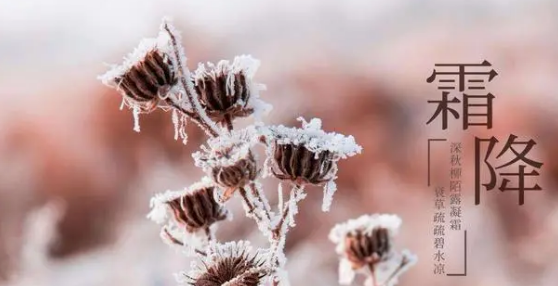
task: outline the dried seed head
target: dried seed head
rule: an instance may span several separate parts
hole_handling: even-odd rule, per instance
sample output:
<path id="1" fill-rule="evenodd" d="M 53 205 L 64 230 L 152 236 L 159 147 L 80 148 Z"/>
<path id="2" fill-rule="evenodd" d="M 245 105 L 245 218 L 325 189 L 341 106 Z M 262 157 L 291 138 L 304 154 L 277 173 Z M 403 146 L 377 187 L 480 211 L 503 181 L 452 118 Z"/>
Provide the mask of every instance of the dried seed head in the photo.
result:
<path id="1" fill-rule="evenodd" d="M 324 132 L 321 128 L 321 121 L 318 119 L 313 119 L 309 122 L 304 121 L 304 119 L 300 118 L 298 120 L 302 121 L 303 128 L 290 128 L 283 126 L 274 126 L 262 131 L 269 147 L 268 154 L 272 159 L 274 164 L 271 169 L 275 176 L 281 179 L 291 180 L 298 184 L 320 184 L 332 180 L 335 176 L 337 169 L 337 160 L 359 154 L 362 148 L 356 144 L 352 136 L 347 137 L 340 134 Z M 273 170 L 274 167 L 279 170 Z"/>
<path id="2" fill-rule="evenodd" d="M 210 254 L 210 258 L 203 262 L 203 268 L 196 271 L 192 274 L 188 276 L 190 285 L 199 286 L 220 286 L 224 285 L 231 286 L 256 286 L 260 285 L 264 277 L 268 275 L 269 271 L 264 267 L 266 259 L 258 253 L 250 254 L 251 247 L 246 242 L 233 243 L 235 242 L 216 247 L 222 247 L 215 253 Z"/>
<path id="3" fill-rule="evenodd" d="M 236 189 L 244 186 L 255 179 L 257 175 L 257 168 L 256 161 L 252 153 L 250 151 L 246 157 L 239 160 L 232 165 L 228 166 L 217 166 L 212 169 L 211 172 L 212 179 L 221 187 L 226 188 Z"/>
<path id="4" fill-rule="evenodd" d="M 353 269 L 358 269 L 365 265 L 374 265 L 389 258 L 389 256 L 391 249 L 391 240 L 388 229 L 383 228 L 377 228 L 369 232 L 357 231 L 354 233 L 349 233 L 345 238 L 345 254 L 347 258 L 353 265 Z"/>
<path id="5" fill-rule="evenodd" d="M 139 108 L 143 111 L 149 111 L 156 107 L 160 96 L 165 96 L 177 82 L 177 76 L 174 71 L 170 58 L 168 56 L 168 51 L 170 51 L 168 34 L 161 32 L 157 38 L 152 38 L 144 39 L 134 51 L 126 56 L 122 64 L 114 66 L 98 78 L 106 85 L 116 88 L 122 92 L 124 97 L 124 103 L 131 107 Z"/>
<path id="6" fill-rule="evenodd" d="M 375 214 L 373 215 L 364 215 L 356 219 L 352 219 L 344 223 L 336 225 L 331 231 L 329 235 L 329 239 L 336 244 L 336 251 L 341 257 L 339 268 L 340 280 L 340 284 L 349 285 L 353 280 L 357 271 L 365 267 L 374 272 L 373 275 L 378 281 L 383 281 L 387 285 L 393 285 L 399 276 L 416 263 L 416 256 L 405 250 L 401 251 L 396 251 L 393 247 L 393 242 L 394 238 L 397 233 L 402 222 L 397 215 Z M 362 273 L 370 273 L 366 271 Z"/>
<path id="7" fill-rule="evenodd" d="M 188 232 L 194 232 L 198 230 L 206 228 L 218 221 L 225 219 L 227 212 L 220 204 L 215 201 L 214 196 L 214 187 L 202 187 L 186 194 L 168 201 L 167 203 L 171 210 L 174 218 L 177 223 L 185 227 Z"/>
<path id="8" fill-rule="evenodd" d="M 272 169 L 275 176 L 281 179 L 285 179 L 290 180 L 300 185 L 305 184 L 312 184 L 317 185 L 329 181 L 334 170 L 334 162 L 332 153 L 328 151 L 317 153 L 308 150 L 304 145 L 288 144 L 278 144 L 274 141 L 273 146 L 273 156 L 274 164 L 280 173 Z"/>
<path id="9" fill-rule="evenodd" d="M 221 61 L 216 64 L 208 63 L 207 67 L 201 63 L 193 75 L 194 82 L 196 90 L 200 98 L 200 103 L 204 108 L 209 117 L 215 121 L 221 123 L 226 124 L 226 120 L 231 120 L 235 118 L 248 116 L 262 109 L 268 109 L 262 102 L 258 100 L 258 93 L 261 88 L 259 85 L 252 83 L 252 78 L 259 64 L 259 62 L 248 56 L 235 57 L 233 63 L 226 61 Z"/>
<path id="10" fill-rule="evenodd" d="M 202 146 L 203 151 L 194 153 L 193 156 L 197 166 L 202 167 L 205 172 L 211 177 L 214 183 L 226 191 L 221 198 L 224 202 L 231 196 L 234 191 L 245 186 L 256 179 L 258 172 L 257 163 L 255 157 L 249 148 L 254 145 L 257 138 L 253 136 L 254 130 L 250 129 L 246 129 L 233 132 L 208 141 L 208 147 Z"/>
<path id="11" fill-rule="evenodd" d="M 122 75 L 114 79 L 118 87 L 126 97 L 135 102 L 140 103 L 144 106 L 156 106 L 160 96 L 165 96 L 176 83 L 177 78 L 173 70 L 169 59 L 156 50 L 151 50 L 145 54 L 145 57 L 134 65 Z"/>

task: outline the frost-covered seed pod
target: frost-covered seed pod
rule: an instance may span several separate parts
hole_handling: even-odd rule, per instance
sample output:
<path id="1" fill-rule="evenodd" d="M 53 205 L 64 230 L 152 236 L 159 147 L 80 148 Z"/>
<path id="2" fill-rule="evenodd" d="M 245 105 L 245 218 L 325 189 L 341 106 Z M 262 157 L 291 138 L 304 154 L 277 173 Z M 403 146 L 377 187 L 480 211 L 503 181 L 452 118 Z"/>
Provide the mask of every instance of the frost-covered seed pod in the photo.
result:
<path id="1" fill-rule="evenodd" d="M 256 118 L 270 110 L 270 106 L 259 100 L 259 91 L 263 89 L 263 85 L 253 82 L 253 77 L 259 65 L 259 61 L 252 58 L 251 56 L 236 56 L 232 62 L 223 60 L 216 64 L 210 63 L 199 65 L 197 70 L 192 75 L 196 91 L 198 93 L 200 103 L 205 110 L 208 116 L 213 120 L 224 125 L 228 125 L 232 119 L 254 115 Z"/>
<path id="2" fill-rule="evenodd" d="M 171 209 L 175 220 L 180 224 L 186 227 L 186 230 L 190 232 L 194 232 L 200 229 L 206 228 L 218 221 L 220 221 L 226 218 L 226 210 L 214 200 L 214 187 L 204 187 L 191 192 L 167 202 Z"/>
<path id="3" fill-rule="evenodd" d="M 144 58 L 139 61 L 126 72 L 115 80 L 119 89 L 123 91 L 126 96 L 135 101 L 139 102 L 156 104 L 160 96 L 166 95 L 173 85 L 177 83 L 177 78 L 171 67 L 170 61 L 166 59 L 156 50 L 152 50 L 146 54 Z"/>
<path id="4" fill-rule="evenodd" d="M 368 233 L 362 231 L 358 231 L 355 233 L 349 233 L 345 239 L 345 253 L 348 260 L 352 263 L 354 268 L 357 269 L 365 265 L 375 264 L 379 262 L 387 259 L 391 249 L 391 241 L 388 230 L 384 228 L 377 228 Z"/>
<path id="5" fill-rule="evenodd" d="M 251 254 L 244 248 L 246 244 L 240 243 L 234 243 L 226 246 L 232 249 L 226 253 L 219 253 L 213 254 L 212 258 L 203 260 L 203 268 L 188 276 L 190 285 L 197 286 L 219 286 L 223 285 L 238 286 L 255 286 L 262 285 L 263 280 L 269 273 L 264 266 L 265 264 L 265 258 L 257 253 Z"/>
<path id="6" fill-rule="evenodd" d="M 252 153 L 250 151 L 245 158 L 241 159 L 232 165 L 228 166 L 218 166 L 214 167 L 211 171 L 211 175 L 215 183 L 224 188 L 230 188 L 234 189 L 238 188 L 243 187 L 247 184 L 255 179 L 257 175 L 257 166 L 256 161 Z"/>
<path id="7" fill-rule="evenodd" d="M 227 86 L 227 77 L 228 75 L 223 72 L 217 72 L 215 77 L 207 76 L 201 77 L 196 79 L 195 86 L 197 91 L 200 96 L 200 102 L 210 117 L 218 122 L 223 121 L 226 115 L 232 118 L 249 116 L 253 110 L 249 109 L 245 109 L 245 106 L 237 103 L 247 103 L 250 95 L 250 91 L 246 85 L 246 79 L 242 72 L 237 73 L 233 75 L 235 83 L 233 89 L 229 93 Z"/>
<path id="8" fill-rule="evenodd" d="M 304 145 L 286 144 L 280 144 L 274 143 L 273 148 L 273 157 L 275 165 L 280 171 L 282 173 L 276 173 L 280 179 L 287 179 L 300 184 L 312 184 L 316 185 L 329 180 L 334 164 L 332 158 L 332 154 L 328 151 L 323 151 L 317 154 L 307 149 Z"/>

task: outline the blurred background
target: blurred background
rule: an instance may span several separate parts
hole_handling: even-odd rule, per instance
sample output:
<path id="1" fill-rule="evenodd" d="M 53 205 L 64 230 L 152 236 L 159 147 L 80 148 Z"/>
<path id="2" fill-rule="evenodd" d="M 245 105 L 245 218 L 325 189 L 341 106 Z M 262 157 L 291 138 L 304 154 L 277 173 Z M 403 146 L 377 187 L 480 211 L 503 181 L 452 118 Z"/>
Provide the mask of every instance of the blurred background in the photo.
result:
<path id="1" fill-rule="evenodd" d="M 268 86 L 261 96 L 275 107 L 266 122 L 298 125 L 297 116 L 322 118 L 325 130 L 351 134 L 365 148 L 362 155 L 340 162 L 339 187 L 330 213 L 321 213 L 321 189 L 310 189 L 287 243 L 288 268 L 293 285 L 337 285 L 337 257 L 327 235 L 334 224 L 368 213 L 384 212 L 400 214 L 404 222 L 397 244 L 419 255 L 419 263 L 401 278 L 400 285 L 556 285 L 558 278 L 558 162 L 554 160 L 558 151 L 557 87 L 558 69 L 558 5 L 557 1 L 448 0 L 400 1 L 331 1 L 315 0 L 253 1 L 120 0 L 116 1 L 22 0 L 0 2 L 0 215 L 0 285 L 34 285 L 79 286 L 112 285 L 159 286 L 176 285 L 172 273 L 189 268 L 189 261 L 159 240 L 159 227 L 146 219 L 149 198 L 155 193 L 187 186 L 201 177 L 190 156 L 204 141 L 203 134 L 191 123 L 188 146 L 174 140 L 170 113 L 158 112 L 141 117 L 142 133 L 134 133 L 131 111 L 119 111 L 121 96 L 95 79 L 108 68 L 106 63 L 117 63 L 145 37 L 156 36 L 162 16 L 171 16 L 182 34 L 191 70 L 200 62 L 230 59 L 239 54 L 250 54 L 263 62 L 255 78 Z M 443 137 L 463 144 L 463 228 L 468 230 L 468 273 L 467 277 L 434 276 L 433 234 L 434 188 L 426 186 L 426 139 Z M 442 96 L 434 84 L 425 83 L 436 63 L 479 63 L 487 59 L 499 74 L 486 88 L 494 94 L 494 129 L 473 128 L 463 133 L 459 121 L 451 121 L 449 130 L 442 132 L 439 121 L 426 125 L 435 108 L 426 101 Z M 483 191 L 481 205 L 474 206 L 473 136 L 496 136 L 502 142 L 511 133 L 538 143 L 529 156 L 544 163 L 538 182 L 544 191 L 527 193 L 525 206 L 518 206 L 517 192 Z M 264 242 L 251 220 L 244 218 L 239 199 L 229 204 L 235 214 L 234 221 L 221 224 L 217 234 L 224 240 L 251 239 L 257 244 Z M 463 234 L 451 233 L 446 242 L 446 273 L 460 273 L 463 268 Z M 449 173 L 449 145 L 433 149 L 432 166 L 434 181 L 446 179 Z M 273 198 L 278 182 L 268 181 L 269 196 Z"/>

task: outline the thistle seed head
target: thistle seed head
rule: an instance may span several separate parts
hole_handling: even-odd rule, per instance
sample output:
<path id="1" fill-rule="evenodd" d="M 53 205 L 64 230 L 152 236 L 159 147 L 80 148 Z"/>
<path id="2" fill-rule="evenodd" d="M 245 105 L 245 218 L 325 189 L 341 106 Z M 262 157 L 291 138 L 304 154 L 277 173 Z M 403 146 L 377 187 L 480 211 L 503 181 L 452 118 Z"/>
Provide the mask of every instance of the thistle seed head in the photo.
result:
<path id="1" fill-rule="evenodd" d="M 269 148 L 268 153 L 272 160 L 273 164 L 271 168 L 272 173 L 279 179 L 290 180 L 298 184 L 311 184 L 315 185 L 330 181 L 335 177 L 337 170 L 337 161 L 360 153 L 362 148 L 356 144 L 352 136 L 345 136 L 335 133 L 326 133 L 321 128 L 321 120 L 317 119 L 312 119 L 309 123 L 300 117 L 298 120 L 303 122 L 303 128 L 291 128 L 280 125 L 271 127 L 266 130 L 261 131 Z"/>
<path id="2" fill-rule="evenodd" d="M 253 137 L 254 130 L 250 129 L 235 130 L 229 134 L 208 141 L 206 146 L 202 146 L 202 151 L 193 154 L 197 166 L 202 167 L 209 177 L 211 177 L 213 182 L 226 191 L 220 199 L 225 202 L 237 189 L 241 188 L 254 181 L 259 174 L 256 159 L 250 148 L 254 145 L 257 140 Z"/>
<path id="3" fill-rule="evenodd" d="M 177 223 L 185 227 L 188 232 L 195 232 L 198 230 L 206 228 L 218 221 L 224 220 L 227 214 L 226 210 L 218 203 L 214 200 L 214 187 L 204 187 L 192 191 L 184 195 L 168 201 L 167 203 L 171 210 L 174 218 Z"/>
<path id="4" fill-rule="evenodd" d="M 210 255 L 210 259 L 204 262 L 202 268 L 197 271 L 192 275 L 188 276 L 190 285 L 197 286 L 220 286 L 224 285 L 231 286 L 256 286 L 261 285 L 263 278 L 267 276 L 269 272 L 264 266 L 266 261 L 259 253 L 250 254 L 250 247 L 245 243 L 230 243 L 223 246 L 228 249 L 225 252 L 219 251 Z"/>
<path id="5" fill-rule="evenodd" d="M 256 179 L 257 173 L 257 166 L 256 161 L 252 153 L 250 151 L 246 156 L 246 157 L 239 160 L 232 165 L 228 166 L 218 166 L 214 167 L 211 171 L 211 175 L 214 182 L 220 186 L 224 188 L 232 188 L 236 189 L 244 186 L 250 182 Z"/>
<path id="6" fill-rule="evenodd" d="M 252 83 L 252 76 L 260 63 L 248 56 L 235 57 L 234 62 L 222 61 L 216 64 L 208 63 L 207 67 L 201 63 L 193 75 L 194 84 L 200 100 L 200 104 L 204 107 L 206 112 L 210 118 L 219 123 L 226 124 L 226 120 L 230 120 L 241 117 L 246 117 L 255 112 L 258 86 Z"/>
<path id="7" fill-rule="evenodd" d="M 273 156 L 274 164 L 280 172 L 273 171 L 276 177 L 292 181 L 300 185 L 305 184 L 310 184 L 317 185 L 329 180 L 334 169 L 333 155 L 329 151 L 325 151 L 318 153 L 313 152 L 307 149 L 304 145 L 288 144 L 281 144 L 273 143 Z"/>
<path id="8" fill-rule="evenodd" d="M 391 239 L 388 230 L 384 228 L 377 228 L 369 232 L 357 231 L 354 233 L 349 233 L 345 238 L 345 254 L 347 258 L 352 264 L 354 269 L 358 269 L 365 265 L 374 265 L 389 258 L 389 256 L 391 249 Z"/>
<path id="9" fill-rule="evenodd" d="M 123 93 L 124 96 L 135 102 L 141 103 L 145 106 L 156 106 L 160 96 L 166 95 L 177 81 L 177 77 L 172 69 L 170 61 L 157 50 L 152 50 L 146 53 L 145 57 L 134 65 L 122 75 L 114 79 L 118 87 Z"/>

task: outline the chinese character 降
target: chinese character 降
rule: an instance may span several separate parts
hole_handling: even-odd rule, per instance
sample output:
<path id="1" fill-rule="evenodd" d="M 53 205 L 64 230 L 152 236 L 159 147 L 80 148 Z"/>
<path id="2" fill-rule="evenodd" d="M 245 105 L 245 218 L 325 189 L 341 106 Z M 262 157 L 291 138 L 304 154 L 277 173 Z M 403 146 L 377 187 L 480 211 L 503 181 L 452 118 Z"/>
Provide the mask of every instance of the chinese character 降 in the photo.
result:
<path id="1" fill-rule="evenodd" d="M 535 169 L 540 169 L 544 164 L 528 158 L 527 155 L 536 144 L 535 140 L 523 141 L 517 141 L 518 136 L 511 134 L 502 150 L 495 158 L 498 159 L 507 152 L 511 152 L 515 158 L 497 167 L 493 167 L 488 161 L 491 154 L 495 146 L 499 141 L 494 137 L 486 139 L 475 138 L 475 205 L 480 204 L 481 170 L 481 144 L 488 141 L 488 148 L 483 160 L 490 173 L 490 181 L 482 185 L 489 191 L 495 188 L 497 183 L 496 170 L 511 166 L 515 163 L 518 163 L 517 168 L 517 172 L 505 172 L 498 174 L 504 177 L 517 177 L 517 186 L 510 186 L 510 180 L 506 178 L 503 179 L 499 187 L 499 191 L 518 191 L 519 195 L 519 205 L 523 205 L 524 201 L 525 191 L 538 191 L 543 189 L 536 183 L 532 186 L 525 186 L 525 177 L 539 176 L 539 172 Z M 524 147 L 520 153 L 513 147 L 519 145 Z M 525 169 L 529 166 L 534 169 L 527 173 Z"/>

